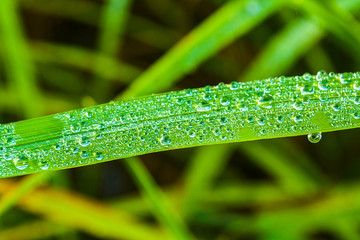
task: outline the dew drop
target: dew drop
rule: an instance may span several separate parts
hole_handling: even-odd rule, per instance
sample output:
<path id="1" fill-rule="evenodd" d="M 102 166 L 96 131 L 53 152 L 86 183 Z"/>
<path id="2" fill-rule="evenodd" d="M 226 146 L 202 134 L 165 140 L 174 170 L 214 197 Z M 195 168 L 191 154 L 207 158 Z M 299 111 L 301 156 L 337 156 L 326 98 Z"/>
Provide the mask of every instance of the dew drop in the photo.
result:
<path id="1" fill-rule="evenodd" d="M 104 154 L 101 152 L 96 152 L 95 155 L 95 159 L 100 161 L 101 160 L 105 159 L 104 158 Z"/>
<path id="2" fill-rule="evenodd" d="M 39 168 L 43 170 L 47 170 L 49 169 L 49 165 L 47 160 L 42 158 L 38 160 L 38 166 L 41 167 Z"/>
<path id="3" fill-rule="evenodd" d="M 353 116 L 355 119 L 359 119 L 360 117 L 360 111 L 356 111 L 353 115 Z"/>
<path id="4" fill-rule="evenodd" d="M 8 137 L 10 138 L 7 138 L 6 143 L 7 141 L 7 144 L 11 145 L 15 145 L 16 144 L 16 140 L 12 137 Z"/>
<path id="5" fill-rule="evenodd" d="M 302 101 L 296 101 L 293 105 L 294 109 L 299 110 L 303 110 L 304 109 L 304 105 Z"/>
<path id="6" fill-rule="evenodd" d="M 341 104 L 339 103 L 337 103 L 332 106 L 332 107 L 334 111 L 340 111 L 341 109 Z"/>
<path id="7" fill-rule="evenodd" d="M 161 145 L 166 146 L 172 145 L 171 144 L 172 142 L 169 136 L 165 135 L 162 135 L 161 139 L 160 140 Z"/>
<path id="8" fill-rule="evenodd" d="M 81 126 L 79 124 L 75 123 L 71 125 L 70 130 L 75 133 L 80 131 L 81 130 Z"/>
<path id="9" fill-rule="evenodd" d="M 237 90 L 239 87 L 239 83 L 237 82 L 232 82 L 230 85 L 230 89 L 233 90 Z"/>
<path id="10" fill-rule="evenodd" d="M 80 138 L 79 143 L 82 147 L 86 147 L 90 145 L 91 142 L 90 141 L 88 137 L 84 136 Z"/>
<path id="11" fill-rule="evenodd" d="M 224 116 L 222 117 L 220 117 L 220 124 L 222 125 L 226 125 L 227 123 L 228 122 L 226 117 Z"/>
<path id="12" fill-rule="evenodd" d="M 230 98 L 226 96 L 225 96 L 221 98 L 220 101 L 221 105 L 226 106 L 228 106 L 230 103 Z"/>
<path id="13" fill-rule="evenodd" d="M 308 140 L 312 143 L 318 143 L 321 139 L 322 138 L 322 134 L 320 133 L 310 133 L 312 134 L 308 134 L 307 139 L 308 137 Z"/>
<path id="14" fill-rule="evenodd" d="M 301 93 L 302 95 L 313 94 L 314 92 L 314 87 L 312 85 L 306 84 L 302 87 L 301 88 Z"/>
<path id="15" fill-rule="evenodd" d="M 353 77 L 351 73 L 343 73 L 341 74 L 340 75 L 340 82 L 343 84 L 348 84 L 352 82 L 352 77 Z"/>
<path id="16" fill-rule="evenodd" d="M 202 111 L 202 112 L 206 111 L 210 111 L 211 110 L 211 106 L 210 103 L 203 101 L 205 102 L 201 102 L 197 107 L 197 111 Z"/>
<path id="17" fill-rule="evenodd" d="M 244 103 L 240 103 L 242 104 L 239 104 L 239 109 L 242 111 L 247 111 L 248 110 L 248 106 Z"/>
<path id="18" fill-rule="evenodd" d="M 320 90 L 325 91 L 329 89 L 330 88 L 330 84 L 328 79 L 323 79 L 318 82 L 318 86 Z"/>
<path id="19" fill-rule="evenodd" d="M 264 108 L 269 109 L 273 107 L 273 100 L 274 100 L 272 96 L 268 94 L 263 95 L 265 96 L 260 97 L 258 101 L 258 105 Z"/>
<path id="20" fill-rule="evenodd" d="M 360 90 L 360 81 L 355 81 L 354 85 L 353 83 L 353 88 L 356 90 Z"/>
<path id="21" fill-rule="evenodd" d="M 297 123 L 299 123 L 303 121 L 303 118 L 299 115 L 294 117 L 294 121 Z"/>
<path id="22" fill-rule="evenodd" d="M 87 151 L 81 151 L 80 153 L 80 157 L 84 159 L 88 157 L 88 155 Z"/>
<path id="23" fill-rule="evenodd" d="M 17 169 L 22 170 L 26 169 L 28 166 L 28 158 L 24 155 L 19 156 L 21 157 L 16 157 L 13 161 L 14 164 Z"/>
<path id="24" fill-rule="evenodd" d="M 303 74 L 303 76 L 304 80 L 308 81 L 311 80 L 311 76 L 312 77 L 310 73 L 307 73 Z"/>
<path id="25" fill-rule="evenodd" d="M 206 93 L 203 95 L 203 99 L 207 101 L 208 101 L 212 99 L 212 94 L 210 93 Z"/>
<path id="26" fill-rule="evenodd" d="M 359 105 L 360 103 L 360 96 L 356 96 L 358 97 L 355 97 L 354 102 L 354 104 Z"/>

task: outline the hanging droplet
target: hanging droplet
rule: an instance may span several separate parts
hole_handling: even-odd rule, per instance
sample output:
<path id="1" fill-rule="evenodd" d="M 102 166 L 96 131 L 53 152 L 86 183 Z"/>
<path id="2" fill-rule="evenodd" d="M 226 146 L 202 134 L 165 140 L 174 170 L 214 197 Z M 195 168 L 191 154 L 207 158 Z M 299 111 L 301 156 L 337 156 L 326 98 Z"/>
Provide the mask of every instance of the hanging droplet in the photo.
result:
<path id="1" fill-rule="evenodd" d="M 322 138 L 322 134 L 320 133 L 310 133 L 312 134 L 308 134 L 307 139 L 308 137 L 308 140 L 312 143 L 318 143 L 321 139 Z"/>

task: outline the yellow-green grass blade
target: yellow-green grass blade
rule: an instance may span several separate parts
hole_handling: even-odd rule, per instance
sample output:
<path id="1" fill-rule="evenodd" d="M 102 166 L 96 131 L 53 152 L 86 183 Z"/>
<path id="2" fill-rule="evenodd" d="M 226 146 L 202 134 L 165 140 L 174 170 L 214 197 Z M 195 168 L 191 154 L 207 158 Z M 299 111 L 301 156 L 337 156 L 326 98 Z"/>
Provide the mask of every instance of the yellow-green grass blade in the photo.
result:
<path id="1" fill-rule="evenodd" d="M 50 222 L 46 221 L 37 220 L 32 222 L 23 224 L 10 228 L 5 229 L 1 229 L 0 235 L 0 239 L 18 239 L 25 240 L 42 239 L 61 235 L 70 231 L 69 228 L 64 227 Z"/>
<path id="2" fill-rule="evenodd" d="M 149 240 L 167 239 L 163 230 L 147 225 L 130 215 L 124 212 L 70 192 L 58 189 L 48 189 L 34 190 L 28 194 L 24 195 L 17 205 L 27 211 L 42 216 L 48 220 L 71 228 L 78 229 L 104 239 L 123 239 L 136 240 L 140 239 Z M 17 186 L 11 180 L 0 180 L 0 195 Z"/>
<path id="3" fill-rule="evenodd" d="M 25 177 L 17 186 L 10 191 L 3 194 L 1 199 L 0 202 L 0 217 L 10 208 L 24 195 L 32 191 L 33 189 L 47 181 L 49 177 L 49 173 L 38 173 L 40 174 L 36 174 Z"/>

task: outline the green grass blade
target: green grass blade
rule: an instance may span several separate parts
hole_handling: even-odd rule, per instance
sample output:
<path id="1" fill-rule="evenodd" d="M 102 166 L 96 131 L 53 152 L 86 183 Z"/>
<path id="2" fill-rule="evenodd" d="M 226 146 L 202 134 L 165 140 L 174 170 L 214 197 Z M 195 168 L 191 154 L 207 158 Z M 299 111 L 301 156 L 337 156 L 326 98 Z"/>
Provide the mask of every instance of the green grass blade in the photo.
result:
<path id="1" fill-rule="evenodd" d="M 262 146 L 262 144 L 258 142 L 254 142 L 252 143 L 245 143 L 240 146 L 242 151 L 251 157 L 252 160 L 259 165 L 266 171 L 276 179 L 276 180 L 283 189 L 291 193 L 297 194 L 306 193 L 311 193 L 317 189 L 317 185 L 315 181 L 302 169 L 294 162 L 290 159 L 279 149 L 274 145 L 271 147 Z"/>
<path id="2" fill-rule="evenodd" d="M 255 79 L 264 78 L 283 74 L 302 56 L 316 43 L 320 40 L 324 32 L 320 26 L 307 19 L 297 19 L 287 24 L 285 28 L 271 39 L 259 56 L 239 79 L 239 81 L 247 81 Z"/>
<path id="3" fill-rule="evenodd" d="M 107 81 L 118 81 L 122 83 L 128 83 L 140 74 L 140 69 L 131 65 L 124 63 L 120 63 L 112 58 L 100 55 L 94 52 L 78 47 L 42 42 L 34 42 L 31 49 L 34 60 L 41 63 L 50 63 L 65 66 L 75 67 L 79 69 L 88 71 L 98 76 Z M 94 68 L 96 61 L 100 61 L 104 63 L 103 68 Z"/>
<path id="4" fill-rule="evenodd" d="M 25 42 L 17 10 L 18 1 L 10 0 L 0 1 L 0 25 L 1 41 L 0 46 L 3 50 L 3 55 L 5 66 L 7 77 L 17 94 L 18 101 L 21 102 L 22 110 L 27 117 L 37 117 L 43 115 L 43 108 L 41 95 L 37 86 L 34 66 L 31 61 L 30 54 L 26 42 Z"/>
<path id="5" fill-rule="evenodd" d="M 1 176 L 6 177 L 42 171 L 75 167 L 154 152 L 204 145 L 303 135 L 320 132 L 326 132 L 359 127 L 360 121 L 360 113 L 359 109 L 360 99 L 358 95 L 360 77 L 359 73 L 329 74 L 320 71 L 316 76 L 308 74 L 295 77 L 283 77 L 243 83 L 221 84 L 217 86 L 155 95 L 124 101 L 115 102 L 30 120 L 1 125 L 1 155 L 4 160 L 0 162 Z M 311 141 L 320 140 L 313 137 Z"/>
<path id="6" fill-rule="evenodd" d="M 124 30 L 127 17 L 131 2 L 131 0 L 108 0 L 105 4 L 102 11 L 102 16 L 100 26 L 100 30 L 98 42 L 98 46 L 99 54 L 106 57 L 115 58 L 118 53 L 121 46 L 122 37 Z M 109 94 L 110 90 L 110 86 L 109 82 L 104 82 L 102 78 L 97 77 L 95 80 L 93 89 L 96 91 L 93 94 L 94 97 L 98 98 L 97 101 L 103 102 Z M 109 66 L 107 61 L 104 61 L 104 58 L 99 58 L 95 66 L 99 70 L 95 70 L 95 72 L 106 72 L 112 68 Z M 108 69 L 107 71 L 104 69 Z"/>
<path id="7" fill-rule="evenodd" d="M 203 61 L 238 37 L 245 33 L 272 13 L 284 2 L 281 0 L 257 1 L 243 1 L 238 0 L 234 1 L 230 1 L 223 6 L 199 26 L 191 32 L 154 64 L 128 87 L 121 95 L 122 100 L 130 97 L 149 94 L 163 90 L 172 85 L 174 81 L 195 68 Z"/>
<path id="8" fill-rule="evenodd" d="M 226 145 L 215 145 L 201 148 L 196 152 L 190 161 L 188 169 L 184 177 L 185 184 L 184 188 L 184 192 L 182 198 L 182 212 L 185 217 L 189 217 L 199 206 L 200 200 L 202 196 L 213 188 L 213 183 L 215 179 L 222 171 L 227 161 L 229 160 L 232 148 Z"/>
<path id="9" fill-rule="evenodd" d="M 191 235 L 186 228 L 184 223 L 181 219 L 179 215 L 171 205 L 167 198 L 162 191 L 156 184 L 146 169 L 141 162 L 139 158 L 134 157 L 125 160 L 124 162 L 127 167 L 132 174 L 137 183 L 137 184 L 142 191 L 144 195 L 148 200 L 152 207 L 152 211 L 157 218 L 173 237 L 173 239 L 194 239 Z"/>

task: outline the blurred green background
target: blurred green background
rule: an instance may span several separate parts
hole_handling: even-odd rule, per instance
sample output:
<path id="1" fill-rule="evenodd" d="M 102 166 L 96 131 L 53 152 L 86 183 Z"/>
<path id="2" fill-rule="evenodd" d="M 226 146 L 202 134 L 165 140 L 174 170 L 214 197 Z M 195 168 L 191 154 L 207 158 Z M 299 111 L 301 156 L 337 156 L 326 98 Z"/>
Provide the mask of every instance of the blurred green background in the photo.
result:
<path id="1" fill-rule="evenodd" d="M 339 72 L 359 71 L 360 57 L 360 0 L 232 0 L 27 0 L 0 0 L 0 120 L 4 123 L 85 107 L 110 101 L 159 92 L 239 81 L 248 81 L 275 76 L 314 73 L 320 70 Z M 212 239 L 216 240 L 245 239 L 279 240 L 314 239 L 360 239 L 360 150 L 358 143 L 359 129 L 324 134 L 320 143 L 312 144 L 302 137 L 210 146 L 145 155 L 139 158 L 115 161 L 91 166 L 43 174 L 0 180 L 0 239 Z"/>

